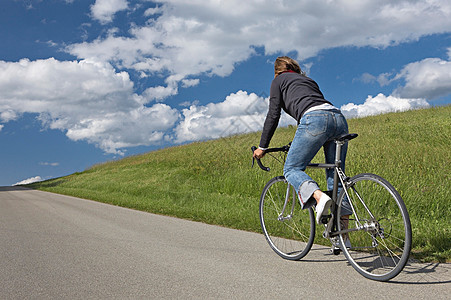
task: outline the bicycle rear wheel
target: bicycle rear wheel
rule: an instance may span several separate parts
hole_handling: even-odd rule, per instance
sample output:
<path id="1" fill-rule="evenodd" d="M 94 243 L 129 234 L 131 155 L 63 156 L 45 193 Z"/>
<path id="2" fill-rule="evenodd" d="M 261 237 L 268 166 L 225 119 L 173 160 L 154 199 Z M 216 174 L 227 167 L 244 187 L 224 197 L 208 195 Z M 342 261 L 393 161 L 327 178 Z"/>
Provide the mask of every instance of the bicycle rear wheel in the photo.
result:
<path id="1" fill-rule="evenodd" d="M 350 264 L 363 276 L 370 279 L 380 281 L 387 281 L 399 274 L 407 263 L 410 254 L 412 234 L 410 221 L 407 210 L 403 201 L 399 194 L 391 184 L 380 176 L 372 174 L 359 174 L 350 179 L 346 190 L 354 213 L 350 217 L 348 227 L 349 232 L 340 235 L 341 245 L 348 245 L 342 249 Z M 342 190 L 338 198 L 338 208 L 337 215 L 341 215 L 342 203 L 347 194 Z M 337 221 L 338 231 L 345 230 L 346 225 Z"/>
<path id="2" fill-rule="evenodd" d="M 285 259 L 292 260 L 298 260 L 305 256 L 311 249 L 315 235 L 315 219 L 313 209 L 302 210 L 297 200 L 296 194 L 292 186 L 290 186 L 283 176 L 272 178 L 265 186 L 260 199 L 260 216 L 261 226 L 267 241 L 273 250 L 280 256 Z M 284 210 L 285 200 L 288 195 L 288 201 Z"/>

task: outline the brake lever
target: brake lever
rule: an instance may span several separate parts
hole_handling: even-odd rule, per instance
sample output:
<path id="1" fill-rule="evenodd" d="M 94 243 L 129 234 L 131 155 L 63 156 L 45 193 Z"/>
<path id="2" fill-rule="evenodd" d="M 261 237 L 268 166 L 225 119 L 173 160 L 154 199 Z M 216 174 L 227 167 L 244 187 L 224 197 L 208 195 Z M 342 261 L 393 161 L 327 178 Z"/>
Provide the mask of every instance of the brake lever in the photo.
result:
<path id="1" fill-rule="evenodd" d="M 270 172 L 270 168 L 268 167 L 263 166 L 263 164 L 262 164 L 260 159 L 257 158 L 257 163 L 261 169 L 268 172 L 269 170 Z M 253 152 L 258 148 L 254 146 L 253 146 L 251 148 Z M 252 167 L 254 166 L 255 158 L 254 156 L 253 158 Z"/>

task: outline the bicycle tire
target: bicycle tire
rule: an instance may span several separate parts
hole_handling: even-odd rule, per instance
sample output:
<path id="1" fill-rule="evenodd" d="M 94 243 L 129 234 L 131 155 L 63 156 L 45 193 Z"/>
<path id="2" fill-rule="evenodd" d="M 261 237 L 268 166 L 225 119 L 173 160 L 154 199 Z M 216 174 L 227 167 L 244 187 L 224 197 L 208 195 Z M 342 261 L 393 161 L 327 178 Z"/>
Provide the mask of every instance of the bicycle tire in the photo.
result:
<path id="1" fill-rule="evenodd" d="M 290 188 L 289 195 L 290 199 L 283 217 L 280 217 L 285 201 L 288 185 L 289 184 L 283 176 L 279 176 L 271 179 L 264 188 L 260 200 L 260 220 L 262 229 L 267 241 L 272 249 L 281 257 L 288 260 L 299 260 L 305 256 L 310 250 L 313 244 L 315 233 L 315 218 L 313 208 L 302 210 L 298 202 L 296 194 L 292 186 Z M 291 213 L 293 207 L 293 216 L 289 216 Z"/>
<path id="2" fill-rule="evenodd" d="M 366 278 L 378 281 L 388 281 L 400 273 L 408 261 L 411 248 L 412 235 L 410 219 L 405 205 L 401 197 L 394 187 L 386 179 L 374 174 L 365 173 L 354 176 L 348 181 L 347 190 L 354 212 L 349 219 L 348 229 L 356 229 L 348 233 L 340 234 L 341 245 L 345 245 L 347 238 L 350 241 L 350 245 L 342 247 L 345 256 L 354 269 Z M 342 190 L 338 197 L 338 205 L 337 216 L 341 215 L 342 203 L 347 194 Z M 341 223 L 337 222 L 338 230 L 347 229 Z M 364 208 L 361 198 L 368 209 Z"/>

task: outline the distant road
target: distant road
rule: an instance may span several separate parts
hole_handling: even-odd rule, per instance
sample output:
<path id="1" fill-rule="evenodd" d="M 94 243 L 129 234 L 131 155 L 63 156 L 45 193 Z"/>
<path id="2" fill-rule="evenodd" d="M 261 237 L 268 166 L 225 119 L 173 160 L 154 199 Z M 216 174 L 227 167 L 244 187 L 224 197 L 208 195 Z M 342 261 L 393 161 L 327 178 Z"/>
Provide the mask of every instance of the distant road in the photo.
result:
<path id="1" fill-rule="evenodd" d="M 451 264 L 412 264 L 392 282 L 382 283 L 367 280 L 361 276 L 340 256 L 329 255 L 327 247 L 317 246 L 300 262 L 292 262 L 281 259 L 270 249 L 262 235 L 136 211 L 76 198 L 15 187 L 0 188 L 0 299 L 150 299 L 154 298 L 173 299 L 301 299 L 321 298 L 326 299 L 450 299 L 451 291 Z"/>

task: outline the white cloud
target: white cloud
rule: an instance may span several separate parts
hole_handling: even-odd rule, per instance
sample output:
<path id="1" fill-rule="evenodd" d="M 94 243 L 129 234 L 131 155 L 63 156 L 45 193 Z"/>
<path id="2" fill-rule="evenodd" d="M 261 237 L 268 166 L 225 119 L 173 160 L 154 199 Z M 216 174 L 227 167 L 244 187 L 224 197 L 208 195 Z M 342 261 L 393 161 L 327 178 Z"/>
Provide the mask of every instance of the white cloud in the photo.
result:
<path id="1" fill-rule="evenodd" d="M 378 82 L 380 86 L 385 86 L 389 84 L 394 80 L 390 78 L 393 74 L 389 73 L 383 73 L 378 75 L 377 77 L 368 73 L 365 73 L 360 76 L 360 77 L 353 80 L 353 81 L 357 80 L 358 81 L 362 81 L 362 82 L 367 84 L 370 83 Z"/>
<path id="2" fill-rule="evenodd" d="M 260 130 L 263 122 L 263 119 L 267 109 L 267 105 L 264 99 L 253 93 L 249 94 L 243 91 L 238 91 L 237 93 L 233 93 L 226 97 L 225 101 L 218 103 L 211 103 L 205 106 L 192 105 L 187 109 L 183 109 L 183 119 L 178 125 L 175 130 L 175 138 L 177 142 L 197 140 L 203 140 L 227 136 L 232 134 L 248 132 L 255 130 Z"/>
<path id="3" fill-rule="evenodd" d="M 151 98 L 163 98 L 165 93 L 173 93 L 173 90 L 150 88 L 144 92 L 147 96 L 139 96 L 133 92 L 133 85 L 126 72 L 117 73 L 109 63 L 95 63 L 89 60 L 60 62 L 52 58 L 45 60 L 30 61 L 25 59 L 16 63 L 0 61 L 0 121 L 5 122 L 17 119 L 24 113 L 35 113 L 44 126 L 65 132 L 68 138 L 75 141 L 84 140 L 97 146 L 108 153 L 123 153 L 121 149 L 141 145 L 148 145 L 170 140 L 178 143 L 188 141 L 212 139 L 229 135 L 261 130 L 268 109 L 268 99 L 243 91 L 230 94 L 221 102 L 199 106 L 197 101 L 192 102 L 190 107 L 179 111 L 163 103 L 155 103 L 150 107 L 143 105 Z M 364 104 L 358 105 L 352 103 L 344 105 L 341 109 L 347 117 L 359 117 L 395 111 L 400 111 L 429 106 L 425 99 L 405 98 L 380 94 L 373 98 L 370 95 Z M 291 117 L 283 113 L 279 126 L 285 126 L 296 123 Z M 196 80 L 186 80 L 188 84 L 197 84 Z"/>
<path id="4" fill-rule="evenodd" d="M 8 122 L 17 118 L 17 113 L 14 111 L 10 109 L 7 110 L 1 111 L 0 112 L 0 121 L 4 122 Z"/>
<path id="5" fill-rule="evenodd" d="M 14 184 L 12 185 L 14 186 L 19 185 L 23 185 L 30 184 L 36 182 L 42 181 L 43 179 L 39 176 L 34 176 L 36 177 L 32 177 L 21 181 Z"/>
<path id="6" fill-rule="evenodd" d="M 368 73 L 364 73 L 358 78 L 356 78 L 352 81 L 362 81 L 364 83 L 372 83 L 376 81 L 377 80 L 375 76 Z"/>
<path id="7" fill-rule="evenodd" d="M 40 162 L 39 165 L 46 166 L 50 166 L 54 167 L 59 166 L 59 163 L 57 162 Z"/>
<path id="8" fill-rule="evenodd" d="M 232 72 L 236 63 L 246 60 L 255 53 L 254 46 L 263 46 L 266 54 L 297 52 L 298 58 L 303 59 L 317 55 L 323 49 L 346 46 L 362 47 L 366 46 L 382 48 L 417 39 L 425 35 L 437 33 L 449 32 L 451 25 L 451 2 L 442 0 L 410 1 L 387 0 L 377 1 L 356 1 L 343 0 L 339 1 L 319 0 L 314 2 L 293 0 L 289 1 L 253 0 L 246 1 L 236 0 L 220 1 L 194 0 L 190 1 L 178 0 L 159 0 L 160 6 L 146 10 L 144 15 L 150 18 L 144 26 L 132 25 L 127 36 L 122 36 L 117 33 L 113 33 L 89 43 L 72 44 L 66 50 L 80 59 L 95 58 L 114 63 L 119 67 L 134 69 L 140 72 L 150 74 L 160 73 L 169 76 L 176 75 L 175 84 L 191 76 L 202 74 L 226 76 Z M 114 12 L 120 7 L 125 7 L 125 1 L 121 1 L 122 5 L 108 11 Z M 176 89 L 168 83 L 169 90 L 176 93 Z M 103 7 L 98 0 L 95 6 Z"/>
<path id="9" fill-rule="evenodd" d="M 451 61 L 445 61 L 438 58 L 428 58 L 417 62 L 410 63 L 403 68 L 400 73 L 396 75 L 395 80 L 401 79 L 405 80 L 405 85 L 395 90 L 393 94 L 408 98 L 410 97 L 425 98 L 432 100 L 447 95 L 451 93 Z"/>
<path id="10" fill-rule="evenodd" d="M 268 109 L 268 104 L 269 98 L 262 98 L 253 93 L 248 94 L 246 91 L 239 91 L 228 96 L 223 102 L 217 103 L 210 103 L 204 106 L 191 105 L 188 109 L 183 109 L 183 119 L 178 125 L 175 130 L 175 141 L 180 142 L 212 139 L 237 134 L 257 131 L 262 129 L 264 120 Z M 278 126 L 285 126 L 296 123 L 293 119 L 285 114 L 283 114 Z"/>
<path id="11" fill-rule="evenodd" d="M 161 86 L 151 87 L 145 90 L 143 94 L 144 98 L 147 99 L 146 102 L 153 100 L 161 101 L 166 98 L 170 96 L 175 95 L 178 93 L 178 88 L 176 84 L 168 84 L 168 86 Z"/>
<path id="12" fill-rule="evenodd" d="M 381 87 L 397 81 L 403 81 L 403 85 L 395 89 L 392 94 L 397 97 L 402 98 L 424 98 L 428 100 L 432 100 L 451 94 L 451 56 L 449 60 L 443 60 L 439 58 L 427 58 L 420 61 L 410 63 L 404 66 L 402 70 L 397 74 L 387 73 L 383 73 L 377 76 L 377 77 L 367 73 L 365 73 L 358 79 L 366 83 L 371 83 L 377 81 Z M 450 54 L 451 48 L 448 49 L 448 54 Z"/>
<path id="13" fill-rule="evenodd" d="M 150 8 L 146 9 L 145 14 L 144 12 L 144 16 L 148 17 L 151 16 L 162 13 L 163 12 L 161 8 L 162 7 L 157 7 L 153 8 Z"/>
<path id="14" fill-rule="evenodd" d="M 380 94 L 375 97 L 369 96 L 364 104 L 358 105 L 352 103 L 342 106 L 342 111 L 349 117 L 360 117 L 395 111 L 401 111 L 429 106 L 429 101 L 451 94 L 451 47 L 448 51 L 449 60 L 447 61 L 437 58 L 428 58 L 405 65 L 399 73 L 395 75 L 388 73 L 383 73 L 377 76 L 377 77 L 367 73 L 363 74 L 359 79 L 367 84 L 376 81 L 382 86 L 387 85 L 396 81 L 403 81 L 404 85 L 400 86 L 393 91 L 391 97 Z"/>
<path id="15" fill-rule="evenodd" d="M 385 86 L 391 83 L 392 80 L 390 79 L 391 73 L 382 73 L 377 77 L 377 81 L 380 85 L 381 86 Z"/>
<path id="16" fill-rule="evenodd" d="M 165 132 L 174 126 L 179 117 L 178 111 L 164 104 L 155 104 L 149 107 L 143 105 L 145 100 L 133 92 L 133 84 L 126 72 L 117 72 L 107 63 L 92 62 L 88 60 L 78 61 L 66 61 L 62 62 L 51 59 L 31 61 L 24 59 L 17 62 L 8 62 L 0 61 L 0 116 L 2 123 L 17 119 L 24 113 L 33 113 L 39 115 L 38 119 L 48 128 L 62 130 L 71 140 L 83 140 L 96 145 L 106 152 L 113 153 L 120 153 L 120 148 L 157 143 L 163 140 Z"/>
<path id="17" fill-rule="evenodd" d="M 128 4 L 127 0 L 97 0 L 91 7 L 91 16 L 95 19 L 99 21 L 100 23 L 104 24 L 108 23 L 112 21 L 115 13 L 119 11 L 125 10 L 128 8 Z"/>
<path id="18" fill-rule="evenodd" d="M 110 153 L 122 153 L 117 149 L 142 145 L 158 144 L 163 141 L 166 132 L 173 127 L 179 116 L 178 111 L 164 104 L 156 104 L 151 107 L 145 107 L 143 106 L 133 110 L 121 112 L 112 112 L 101 118 L 83 120 L 71 128 L 67 129 L 67 136 L 73 140 L 84 140 L 97 145 L 102 149 Z"/>
<path id="19" fill-rule="evenodd" d="M 340 108 L 343 114 L 348 118 L 352 118 L 363 117 L 381 114 L 391 112 L 396 112 L 409 110 L 419 108 L 424 108 L 429 106 L 429 103 L 424 99 L 419 98 L 415 99 L 399 98 L 392 96 L 386 96 L 382 94 L 379 94 L 375 97 L 369 96 L 364 103 L 359 105 L 357 104 L 351 103 L 344 105 Z"/>
<path id="20" fill-rule="evenodd" d="M 249 93 L 245 91 L 239 91 L 228 95 L 224 101 L 217 103 L 210 103 L 204 106 L 192 105 L 187 109 L 183 109 L 183 118 L 174 131 L 175 132 L 174 141 L 180 142 L 213 139 L 236 134 L 258 131 L 262 129 L 268 108 L 269 98 L 262 98 L 253 93 Z M 424 98 L 403 98 L 379 94 L 375 97 L 369 96 L 363 104 L 357 104 L 351 103 L 344 105 L 340 108 L 344 115 L 348 118 L 355 118 L 375 115 L 392 112 L 398 112 L 421 108 L 429 107 L 429 103 Z M 290 125 L 296 125 L 296 121 L 283 111 L 278 126 L 283 127 Z"/>
<path id="21" fill-rule="evenodd" d="M 198 85 L 200 81 L 199 79 L 186 79 L 182 80 L 182 87 L 188 88 L 186 87 L 192 87 Z"/>

